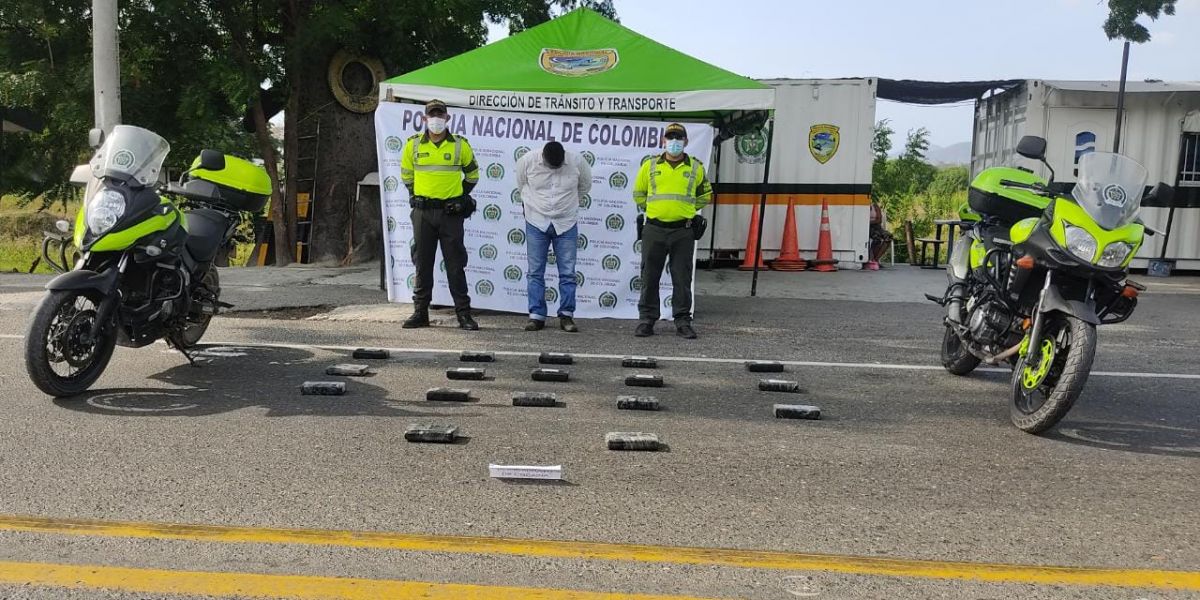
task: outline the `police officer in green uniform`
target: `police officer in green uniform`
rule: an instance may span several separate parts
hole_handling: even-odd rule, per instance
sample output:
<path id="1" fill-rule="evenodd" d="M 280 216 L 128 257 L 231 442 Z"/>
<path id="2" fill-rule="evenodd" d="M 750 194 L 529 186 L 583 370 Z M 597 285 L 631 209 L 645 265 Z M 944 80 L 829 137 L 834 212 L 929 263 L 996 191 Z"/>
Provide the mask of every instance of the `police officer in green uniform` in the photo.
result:
<path id="1" fill-rule="evenodd" d="M 642 162 L 633 190 L 634 200 L 645 219 L 641 232 L 642 246 L 642 276 L 643 284 L 639 305 L 640 322 L 634 334 L 639 337 L 654 335 L 654 325 L 661 316 L 659 286 L 664 266 L 669 262 L 673 286 L 672 307 L 677 336 L 695 340 L 697 335 L 692 326 L 691 288 L 694 266 L 695 234 L 700 226 L 699 210 L 711 200 L 712 191 L 702 162 L 684 152 L 687 142 L 686 128 L 678 123 L 672 123 L 665 129 L 663 141 L 665 152 Z"/>
<path id="2" fill-rule="evenodd" d="M 411 253 L 416 272 L 413 300 L 415 311 L 403 324 L 404 329 L 430 326 L 428 308 L 431 301 L 436 251 L 440 243 L 459 327 L 466 330 L 478 330 L 479 326 L 472 317 L 466 275 L 467 253 L 464 243 L 464 221 L 476 207 L 469 194 L 478 182 L 479 171 L 472 149 L 465 138 L 451 134 L 448 130 L 448 113 L 446 105 L 441 100 L 431 100 L 425 105 L 426 132 L 408 139 L 402 152 L 401 177 L 409 193 L 414 244 Z"/>

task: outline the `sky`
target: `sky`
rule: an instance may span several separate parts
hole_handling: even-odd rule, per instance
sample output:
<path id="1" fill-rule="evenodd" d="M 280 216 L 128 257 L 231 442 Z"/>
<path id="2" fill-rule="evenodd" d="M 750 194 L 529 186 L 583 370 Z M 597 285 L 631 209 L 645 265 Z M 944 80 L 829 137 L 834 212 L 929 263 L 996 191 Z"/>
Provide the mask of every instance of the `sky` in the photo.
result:
<path id="1" fill-rule="evenodd" d="M 1121 41 L 1108 41 L 1101 27 L 1107 15 L 1107 1 L 1095 0 L 871 0 L 613 0 L 622 25 L 659 42 L 717 66 L 753 78 L 813 78 L 876 77 L 948 81 L 1032 78 L 1047 79 L 1120 79 Z M 1132 47 L 1128 78 L 1200 81 L 1200 0 L 1178 0 L 1176 15 L 1145 22 L 1152 34 L 1152 41 Z M 973 106 L 925 107 L 878 101 L 876 119 L 887 118 L 898 133 L 896 144 L 903 144 L 903 132 L 923 126 L 931 130 L 931 142 L 942 147 L 971 139 Z M 508 33 L 502 25 L 491 29 L 492 42 Z"/>

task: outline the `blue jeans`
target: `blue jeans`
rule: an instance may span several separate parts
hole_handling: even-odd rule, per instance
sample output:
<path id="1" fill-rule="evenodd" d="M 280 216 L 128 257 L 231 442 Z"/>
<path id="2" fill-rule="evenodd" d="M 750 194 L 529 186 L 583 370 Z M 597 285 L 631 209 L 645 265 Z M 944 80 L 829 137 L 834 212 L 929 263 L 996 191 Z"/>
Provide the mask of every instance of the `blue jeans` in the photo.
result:
<path id="1" fill-rule="evenodd" d="M 544 232 L 526 222 L 526 231 L 528 265 L 527 282 L 527 291 L 530 319 L 545 321 L 547 314 L 545 279 L 548 249 L 553 245 L 559 277 L 559 305 L 558 316 L 572 317 L 576 306 L 576 289 L 575 268 L 578 232 L 577 224 L 562 234 L 556 233 L 553 224 Z"/>

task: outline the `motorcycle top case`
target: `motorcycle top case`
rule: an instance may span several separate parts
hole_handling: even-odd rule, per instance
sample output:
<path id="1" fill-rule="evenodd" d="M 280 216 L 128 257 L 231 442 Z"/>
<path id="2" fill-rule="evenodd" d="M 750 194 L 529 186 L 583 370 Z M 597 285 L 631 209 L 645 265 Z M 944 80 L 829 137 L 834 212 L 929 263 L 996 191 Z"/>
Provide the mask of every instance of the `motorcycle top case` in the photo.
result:
<path id="1" fill-rule="evenodd" d="M 198 198 L 239 211 L 257 213 L 263 210 L 271 194 L 271 179 L 264 168 L 244 159 L 225 155 L 225 168 L 213 171 L 197 168 L 191 173 L 190 178 L 183 186 L 187 195 Z M 193 163 L 192 167 L 199 167 L 199 157 Z"/>
<path id="2" fill-rule="evenodd" d="M 1038 195 L 1029 190 L 1006 187 L 1000 183 L 1005 180 L 1027 184 L 1046 184 L 1044 180 L 1029 172 L 1009 167 L 993 167 L 983 171 L 972 181 L 968 193 L 968 206 L 975 212 L 996 217 L 1007 223 L 1013 223 L 1025 218 L 1040 216 L 1049 204 L 1049 199 Z"/>

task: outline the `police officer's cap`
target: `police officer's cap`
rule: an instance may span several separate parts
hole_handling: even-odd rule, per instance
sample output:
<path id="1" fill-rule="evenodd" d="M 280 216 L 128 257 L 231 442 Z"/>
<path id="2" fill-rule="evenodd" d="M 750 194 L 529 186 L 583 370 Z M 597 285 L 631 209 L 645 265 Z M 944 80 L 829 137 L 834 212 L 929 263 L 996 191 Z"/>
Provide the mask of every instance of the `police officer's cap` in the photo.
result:
<path id="1" fill-rule="evenodd" d="M 425 110 L 426 114 L 432 113 L 437 110 L 443 111 L 443 112 L 447 111 L 447 105 L 441 100 L 434 99 L 427 102 L 425 106 Z"/>
<path id="2" fill-rule="evenodd" d="M 664 133 L 667 134 L 676 133 L 681 134 L 686 137 L 687 135 L 687 130 L 682 124 L 678 123 L 670 123 L 666 128 Z"/>

